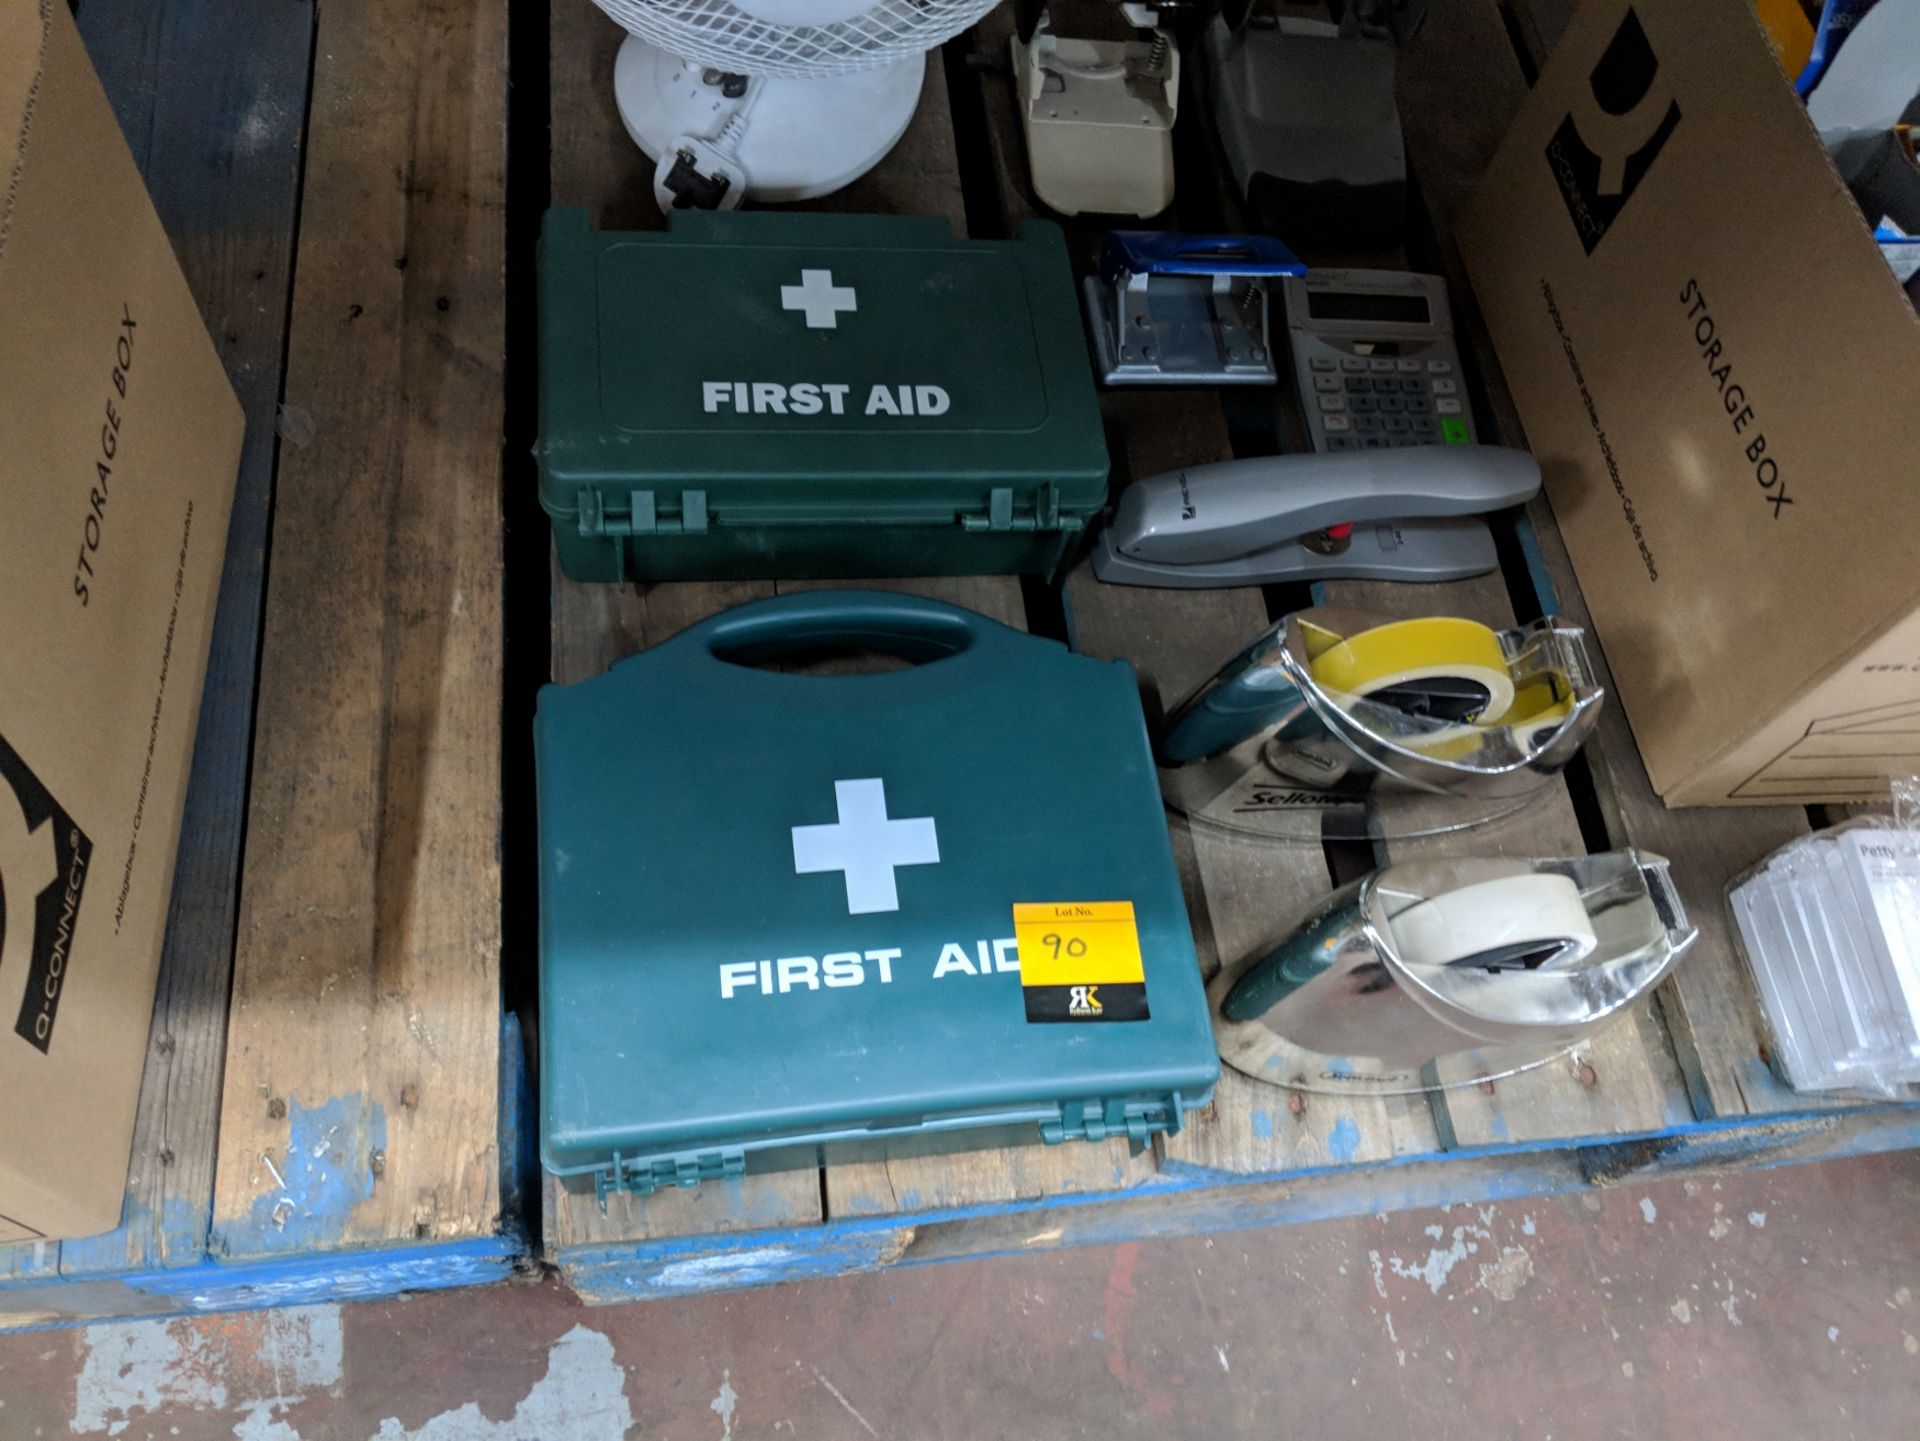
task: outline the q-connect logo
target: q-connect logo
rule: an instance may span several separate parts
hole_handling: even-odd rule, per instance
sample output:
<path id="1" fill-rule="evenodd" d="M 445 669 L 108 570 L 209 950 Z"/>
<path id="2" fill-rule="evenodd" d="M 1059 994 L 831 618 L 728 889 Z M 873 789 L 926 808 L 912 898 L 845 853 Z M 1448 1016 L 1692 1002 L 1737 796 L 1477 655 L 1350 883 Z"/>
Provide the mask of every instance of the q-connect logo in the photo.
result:
<path id="1" fill-rule="evenodd" d="M 1587 255 L 1593 254 L 1679 123 L 1681 111 L 1666 89 L 1657 87 L 1660 65 L 1634 9 L 1628 9 L 1608 46 L 1590 73 L 1588 85 L 1553 135 L 1544 153 Z"/>
<path id="2" fill-rule="evenodd" d="M 93 845 L 7 742 L 0 737 L 0 926 L 0 992 L 10 986 L 25 985 L 14 1032 L 44 1053 L 48 1051 L 69 962 Z"/>

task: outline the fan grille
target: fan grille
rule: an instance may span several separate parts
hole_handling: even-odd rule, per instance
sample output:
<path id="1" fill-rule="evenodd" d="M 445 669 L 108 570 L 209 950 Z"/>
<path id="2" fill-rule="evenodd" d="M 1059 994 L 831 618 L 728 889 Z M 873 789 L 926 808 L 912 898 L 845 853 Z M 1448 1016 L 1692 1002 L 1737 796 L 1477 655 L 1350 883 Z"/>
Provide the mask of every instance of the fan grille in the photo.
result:
<path id="1" fill-rule="evenodd" d="M 703 65 L 749 75 L 827 76 L 876 67 L 930 50 L 962 31 L 998 0 L 878 0 L 853 18 L 819 26 L 770 24 L 723 0 L 594 0 L 599 7 L 630 32 L 678 56 Z"/>

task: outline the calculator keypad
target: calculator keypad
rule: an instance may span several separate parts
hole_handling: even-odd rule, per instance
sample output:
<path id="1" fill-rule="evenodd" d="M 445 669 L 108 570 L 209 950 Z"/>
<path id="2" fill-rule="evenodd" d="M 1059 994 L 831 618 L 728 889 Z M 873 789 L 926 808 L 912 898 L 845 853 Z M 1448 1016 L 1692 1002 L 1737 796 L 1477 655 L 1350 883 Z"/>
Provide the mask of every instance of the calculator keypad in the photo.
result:
<path id="1" fill-rule="evenodd" d="M 1327 374 L 1329 367 L 1315 363 L 1314 385 L 1329 449 L 1337 451 L 1451 443 L 1466 439 L 1463 421 L 1442 419 L 1464 415 L 1453 365 L 1445 360 L 1390 360 L 1341 357 L 1338 374 Z"/>

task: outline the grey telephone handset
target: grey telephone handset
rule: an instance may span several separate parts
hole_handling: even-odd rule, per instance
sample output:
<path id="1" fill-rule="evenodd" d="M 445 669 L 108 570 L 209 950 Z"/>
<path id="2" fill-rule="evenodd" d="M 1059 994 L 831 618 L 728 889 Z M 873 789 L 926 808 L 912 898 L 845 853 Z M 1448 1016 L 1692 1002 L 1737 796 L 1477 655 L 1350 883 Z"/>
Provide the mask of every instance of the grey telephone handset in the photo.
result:
<path id="1" fill-rule="evenodd" d="M 1323 579 L 1380 579 L 1436 582 L 1469 578 L 1497 567 L 1493 538 L 1479 514 L 1528 501 L 1539 489 L 1541 473 L 1531 454 L 1501 446 L 1461 445 L 1356 452 L 1296 454 L 1221 462 L 1151 476 L 1126 487 L 1092 554 L 1095 576 L 1110 583 L 1173 588 L 1200 588 Z"/>

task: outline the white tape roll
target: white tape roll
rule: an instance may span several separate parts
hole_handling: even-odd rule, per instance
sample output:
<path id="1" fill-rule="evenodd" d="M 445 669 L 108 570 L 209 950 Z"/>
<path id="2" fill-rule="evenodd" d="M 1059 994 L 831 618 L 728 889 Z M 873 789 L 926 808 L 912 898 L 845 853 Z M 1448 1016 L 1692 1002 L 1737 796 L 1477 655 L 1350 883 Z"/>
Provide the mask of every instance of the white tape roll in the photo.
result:
<path id="1" fill-rule="evenodd" d="M 1529 873 L 1467 885 L 1414 904 L 1391 918 L 1389 923 L 1400 957 L 1410 964 L 1446 965 L 1486 951 L 1534 942 L 1576 941 L 1575 960 L 1592 953 L 1598 942 L 1577 885 L 1567 876 L 1553 873 Z"/>

